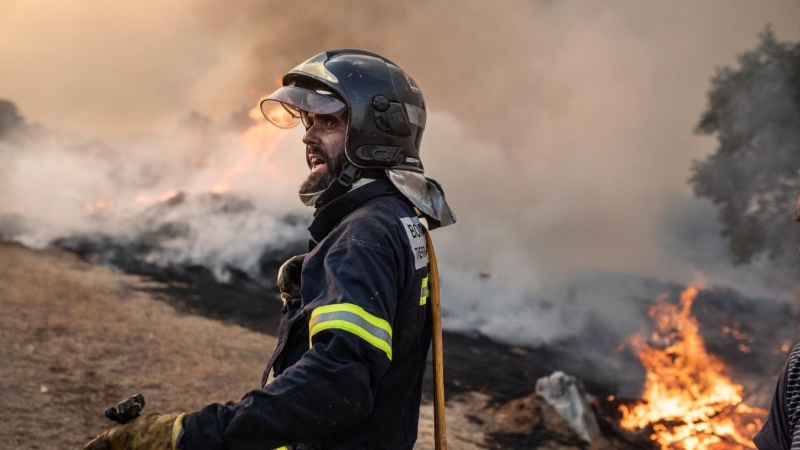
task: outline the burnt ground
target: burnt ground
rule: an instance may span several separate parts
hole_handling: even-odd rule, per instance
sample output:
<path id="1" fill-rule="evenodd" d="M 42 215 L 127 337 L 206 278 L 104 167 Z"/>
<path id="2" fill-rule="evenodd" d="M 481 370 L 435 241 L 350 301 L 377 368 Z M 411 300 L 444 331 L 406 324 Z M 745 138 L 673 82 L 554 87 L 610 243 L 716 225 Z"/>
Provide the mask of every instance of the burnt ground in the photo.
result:
<path id="1" fill-rule="evenodd" d="M 92 262 L 111 265 L 131 274 L 140 275 L 159 282 L 147 290 L 180 311 L 195 314 L 238 325 L 260 333 L 272 334 L 277 330 L 280 317 L 280 301 L 277 289 L 272 281 L 280 265 L 291 256 L 304 252 L 304 243 L 277 250 L 271 249 L 262 253 L 260 260 L 261 279 L 255 280 L 231 267 L 229 283 L 219 283 L 210 270 L 202 266 L 158 266 L 143 262 L 151 247 L 146 244 L 121 243 L 111 237 L 79 236 L 59 240 L 55 244 L 79 255 L 82 259 Z M 589 391 L 602 396 L 618 392 L 621 384 L 641 384 L 645 375 L 633 353 L 614 351 L 619 342 L 615 340 L 608 342 L 604 351 L 587 353 L 579 343 L 537 348 L 527 348 L 502 344 L 480 335 L 469 336 L 445 332 L 445 364 L 447 368 L 446 388 L 448 393 L 482 392 L 497 400 L 507 400 L 525 396 L 533 392 L 536 380 L 557 370 L 580 375 Z M 607 330 L 589 330 L 586 335 L 605 335 Z M 432 384 L 431 373 L 429 369 L 427 383 Z"/>
<path id="2" fill-rule="evenodd" d="M 0 448 L 75 448 L 111 424 L 101 417 L 104 409 L 138 390 L 147 395 L 148 409 L 166 411 L 197 410 L 209 402 L 236 399 L 258 384 L 263 367 L 276 343 L 270 333 L 278 327 L 279 303 L 275 289 L 236 273 L 232 284 L 220 284 L 202 267 L 167 269 L 142 266 L 123 273 L 111 267 L 89 263 L 61 250 L 34 251 L 15 244 L 0 243 L 0 357 L 4 363 L 0 368 Z M 628 362 L 634 355 L 621 351 L 588 355 L 569 345 L 529 348 L 501 344 L 481 336 L 445 335 L 445 358 L 450 448 L 569 449 L 649 448 L 618 431 L 611 421 L 600 421 L 605 436 L 591 446 L 582 443 L 548 405 L 532 394 L 536 379 L 559 369 L 582 377 L 588 391 L 602 399 L 618 390 L 621 383 L 641 383 L 644 375 Z M 752 305 L 740 297 L 733 309 L 724 301 L 731 293 L 708 291 L 697 299 L 702 325 L 712 331 L 711 348 L 733 367 L 746 366 L 756 352 L 767 354 L 759 364 L 778 366 L 784 354 L 774 352 L 793 331 L 790 318 L 775 316 L 772 324 L 753 321 L 738 325 L 741 333 L 722 333 L 723 313 L 740 320 Z M 428 400 L 421 413 L 419 448 L 432 448 L 432 409 Z M 749 353 L 731 350 L 725 339 L 737 342 L 758 336 Z M 613 417 L 614 404 L 605 403 L 599 408 Z M 762 309 L 747 314 L 766 313 Z"/>
<path id="3" fill-rule="evenodd" d="M 590 323 L 578 338 L 535 348 L 502 344 L 479 334 L 467 335 L 445 332 L 445 364 L 447 368 L 446 387 L 448 393 L 481 392 L 498 402 L 524 397 L 532 392 L 537 379 L 558 370 L 579 376 L 590 393 L 603 398 L 609 395 L 635 397 L 641 389 L 645 374 L 634 352 L 624 345 L 625 336 L 620 337 L 612 324 Z M 278 289 L 269 281 L 282 262 L 304 250 L 298 246 L 266 252 L 261 257 L 261 271 L 265 276 L 257 281 L 232 268 L 230 283 L 220 284 L 211 272 L 203 266 L 161 267 L 147 264 L 127 246 L 89 239 L 59 243 L 88 261 L 94 261 L 102 254 L 101 261 L 159 282 L 147 290 L 180 311 L 203 316 L 238 325 L 260 333 L 271 334 L 277 330 L 280 317 Z M 751 299 L 725 287 L 700 291 L 693 308 L 705 338 L 708 350 L 728 365 L 736 382 L 746 385 L 750 402 L 765 408 L 773 392 L 773 375 L 778 373 L 786 355 L 786 344 L 794 342 L 796 329 L 787 304 L 761 299 Z M 685 285 L 651 282 L 659 285 L 653 289 L 669 293 L 671 301 L 676 301 Z M 649 298 L 629 306 L 640 309 L 644 318 L 651 302 Z M 427 379 L 429 386 L 432 382 L 430 369 Z M 645 327 L 642 331 L 649 334 L 650 330 Z"/>

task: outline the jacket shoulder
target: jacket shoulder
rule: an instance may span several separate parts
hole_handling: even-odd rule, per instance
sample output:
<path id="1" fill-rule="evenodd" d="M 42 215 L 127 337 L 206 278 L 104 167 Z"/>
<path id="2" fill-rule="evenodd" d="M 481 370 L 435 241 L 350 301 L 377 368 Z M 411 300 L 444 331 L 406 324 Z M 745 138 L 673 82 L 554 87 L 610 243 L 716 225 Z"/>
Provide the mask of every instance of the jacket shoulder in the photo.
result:
<path id="1" fill-rule="evenodd" d="M 369 200 L 344 218 L 331 234 L 337 234 L 340 238 L 357 240 L 380 245 L 385 245 L 387 240 L 393 240 L 400 236 L 400 232 L 403 225 L 403 218 L 416 217 L 415 212 L 409 204 L 403 200 L 392 196 L 383 196 Z"/>

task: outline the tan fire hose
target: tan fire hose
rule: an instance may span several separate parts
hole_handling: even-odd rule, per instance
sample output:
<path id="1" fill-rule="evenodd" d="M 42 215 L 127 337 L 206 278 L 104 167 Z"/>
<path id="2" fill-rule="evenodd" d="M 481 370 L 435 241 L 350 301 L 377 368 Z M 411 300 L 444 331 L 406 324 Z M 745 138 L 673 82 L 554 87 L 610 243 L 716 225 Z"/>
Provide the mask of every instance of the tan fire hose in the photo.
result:
<path id="1" fill-rule="evenodd" d="M 447 446 L 446 437 L 445 403 L 444 382 L 443 345 L 442 333 L 439 276 L 435 253 L 429 231 L 425 228 L 425 233 L 429 259 L 429 291 L 431 295 L 432 329 L 434 376 L 434 416 L 435 450 L 446 450 Z"/>

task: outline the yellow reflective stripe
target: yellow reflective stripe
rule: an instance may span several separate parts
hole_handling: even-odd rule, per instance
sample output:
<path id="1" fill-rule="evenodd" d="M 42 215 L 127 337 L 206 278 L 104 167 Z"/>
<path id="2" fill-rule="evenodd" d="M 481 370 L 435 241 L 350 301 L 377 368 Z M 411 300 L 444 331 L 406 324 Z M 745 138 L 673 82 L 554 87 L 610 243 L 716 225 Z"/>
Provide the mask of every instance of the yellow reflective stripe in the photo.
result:
<path id="1" fill-rule="evenodd" d="M 334 304 L 319 307 L 313 310 L 309 326 L 309 346 L 313 345 L 312 337 L 323 330 L 336 329 L 347 331 L 363 339 L 377 348 L 385 352 L 388 358 L 392 360 L 392 349 L 391 345 L 392 329 L 388 322 L 369 313 L 359 306 L 352 304 Z"/>
<path id="2" fill-rule="evenodd" d="M 427 276 L 423 278 L 422 283 L 421 293 L 419 305 L 421 306 L 426 305 L 428 296 L 429 296 L 428 282 L 429 278 L 428 276 Z"/>
<path id="3" fill-rule="evenodd" d="M 342 320 L 332 320 L 318 324 L 311 332 L 312 336 L 317 333 L 329 329 L 337 329 L 350 332 L 360 337 L 377 348 L 385 352 L 390 361 L 392 358 L 392 350 L 390 345 L 385 341 L 372 335 L 363 328 L 350 322 Z"/>
<path id="4" fill-rule="evenodd" d="M 346 312 L 351 313 L 366 321 L 370 324 L 385 331 L 391 338 L 392 334 L 392 329 L 387 321 L 371 314 L 362 308 L 354 304 L 343 303 L 341 304 L 335 304 L 320 306 L 312 311 L 311 319 L 312 323 L 318 316 L 325 314 L 340 312 Z"/>
<path id="5" fill-rule="evenodd" d="M 280 447 L 273 450 L 289 450 L 288 447 L 284 446 Z"/>

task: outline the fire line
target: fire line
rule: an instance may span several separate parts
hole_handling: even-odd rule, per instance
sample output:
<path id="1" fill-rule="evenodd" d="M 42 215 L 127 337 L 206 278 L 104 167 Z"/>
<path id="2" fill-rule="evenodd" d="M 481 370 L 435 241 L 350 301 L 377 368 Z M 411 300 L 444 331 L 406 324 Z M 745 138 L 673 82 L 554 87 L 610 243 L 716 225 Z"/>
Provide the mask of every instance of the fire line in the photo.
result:
<path id="1" fill-rule="evenodd" d="M 727 369 L 721 361 L 707 352 L 696 319 L 690 312 L 698 291 L 696 287 L 689 287 L 681 293 L 678 305 L 666 302 L 666 293 L 650 308 L 649 313 L 657 328 L 649 342 L 640 335 L 635 335 L 630 339 L 647 373 L 642 403 L 619 406 L 622 414 L 621 426 L 629 431 L 651 429 L 650 439 L 660 445 L 660 449 L 706 450 L 729 449 L 753 449 L 752 438 L 759 428 L 767 412 L 762 409 L 749 407 L 743 402 L 741 385 L 736 384 L 726 375 Z"/>

